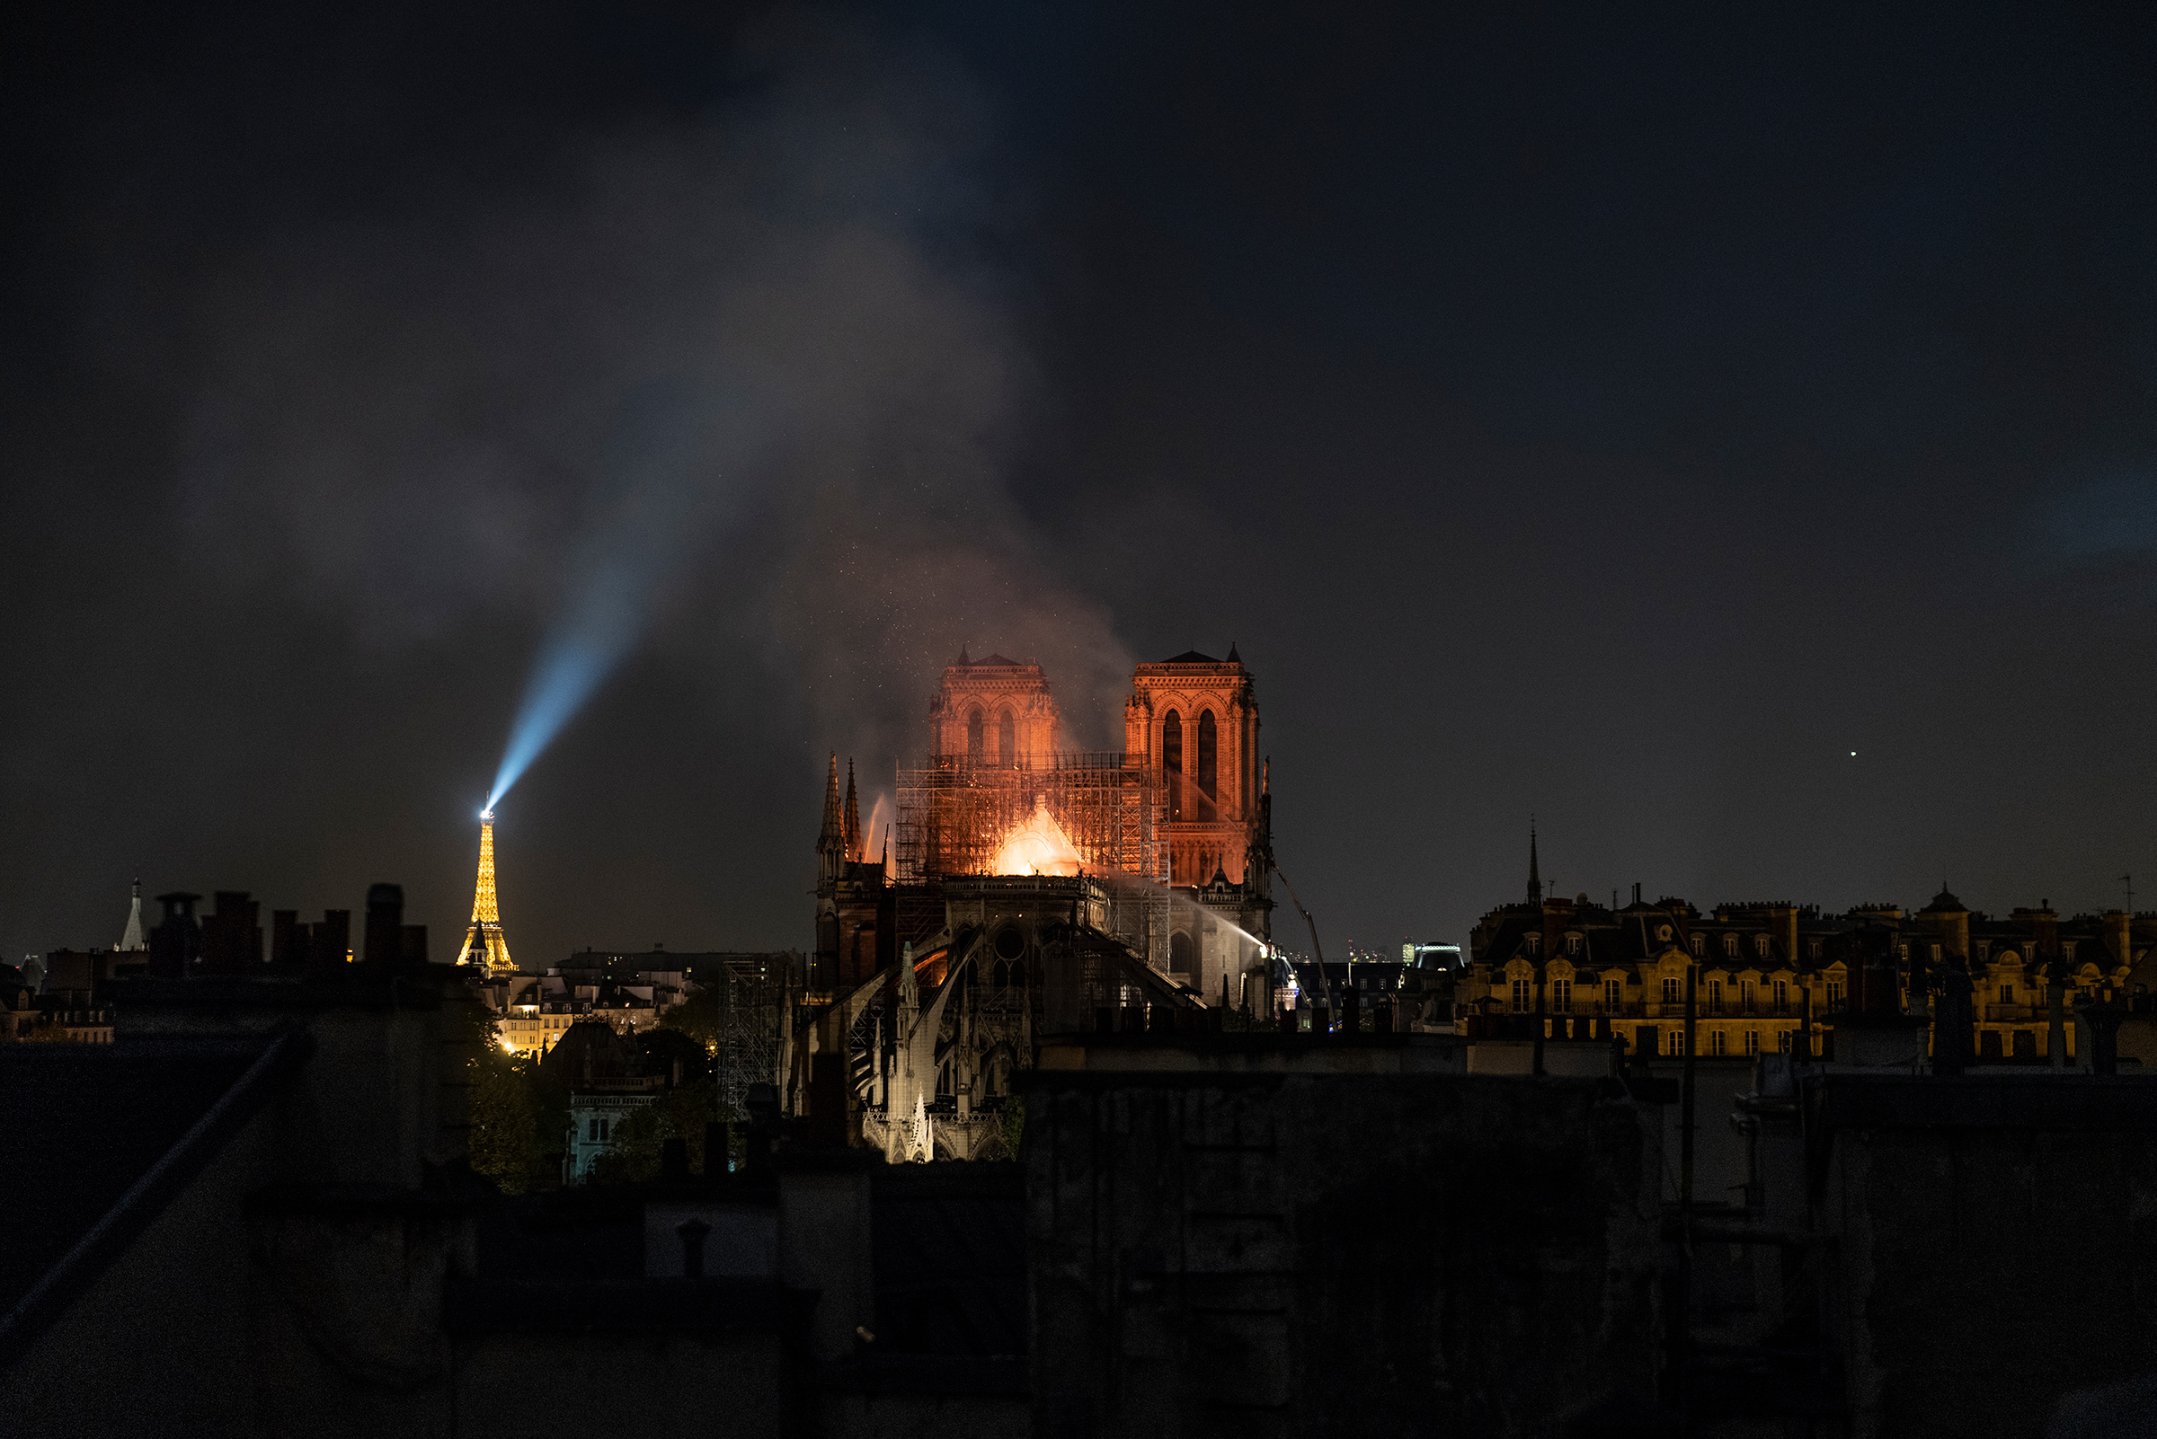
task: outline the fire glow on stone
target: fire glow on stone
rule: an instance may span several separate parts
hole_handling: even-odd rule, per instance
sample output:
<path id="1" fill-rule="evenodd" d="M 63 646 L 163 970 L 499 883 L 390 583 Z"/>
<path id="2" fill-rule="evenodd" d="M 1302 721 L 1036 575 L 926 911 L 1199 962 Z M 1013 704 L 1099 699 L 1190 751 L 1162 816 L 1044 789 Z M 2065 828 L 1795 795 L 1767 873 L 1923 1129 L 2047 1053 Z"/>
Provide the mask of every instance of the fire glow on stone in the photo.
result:
<path id="1" fill-rule="evenodd" d="M 1045 801 L 1039 798 L 1030 817 L 1005 835 L 990 861 L 990 870 L 997 875 L 1036 875 L 1077 876 L 1082 869 L 1082 859 L 1062 828 L 1046 808 Z"/>

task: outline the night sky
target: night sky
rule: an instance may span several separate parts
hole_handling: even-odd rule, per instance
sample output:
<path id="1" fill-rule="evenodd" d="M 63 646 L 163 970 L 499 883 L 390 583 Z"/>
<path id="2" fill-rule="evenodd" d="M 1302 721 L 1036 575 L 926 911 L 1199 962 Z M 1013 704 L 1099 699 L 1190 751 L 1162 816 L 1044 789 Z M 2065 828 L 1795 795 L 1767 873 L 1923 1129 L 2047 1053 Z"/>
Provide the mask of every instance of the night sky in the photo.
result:
<path id="1" fill-rule="evenodd" d="M 0 955 L 115 942 L 134 875 L 150 890 L 249 888 L 269 907 L 360 907 L 369 881 L 398 880 L 446 959 L 467 915 L 479 808 L 540 655 L 566 642 L 622 655 L 501 806 L 502 905 L 514 954 L 534 968 L 583 946 L 806 947 L 825 751 L 856 753 L 870 796 L 922 744 L 936 670 L 961 647 L 1040 658 L 1081 736 L 1116 743 L 1130 663 L 1235 642 L 1258 677 L 1282 862 L 1333 944 L 1452 937 L 1523 886 L 1529 813 L 1559 891 L 1922 904 L 1944 880 L 1975 907 L 2104 908 L 2157 878 L 2157 36 L 2148 6 L 1569 8 L 1241 8 L 894 5 L 886 12 L 611 5 L 118 8 L 88 0 L 10 27 L 0 443 Z"/>

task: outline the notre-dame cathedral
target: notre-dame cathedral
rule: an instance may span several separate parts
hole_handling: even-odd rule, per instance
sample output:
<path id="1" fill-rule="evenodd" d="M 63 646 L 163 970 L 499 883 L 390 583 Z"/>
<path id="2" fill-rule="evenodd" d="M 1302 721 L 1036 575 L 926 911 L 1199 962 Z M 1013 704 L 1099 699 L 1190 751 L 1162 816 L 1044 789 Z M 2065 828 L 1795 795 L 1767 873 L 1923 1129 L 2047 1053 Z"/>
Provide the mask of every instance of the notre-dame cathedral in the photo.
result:
<path id="1" fill-rule="evenodd" d="M 1013 1072 L 1030 1065 L 1040 1037 L 1117 1025 L 1204 1025 L 1270 1011 L 1271 799 L 1253 680 L 1233 646 L 1224 660 L 1193 652 L 1135 667 L 1120 752 L 1065 749 L 1061 717 L 1043 668 L 995 655 L 948 664 L 928 708 L 927 752 L 896 775 L 896 823 L 880 833 L 864 826 L 851 762 L 842 789 L 837 756 L 830 761 L 819 840 L 815 951 L 788 1067 L 795 1111 L 831 1123 L 895 1161 L 1000 1156 L 1011 1142 L 1003 1104 Z"/>

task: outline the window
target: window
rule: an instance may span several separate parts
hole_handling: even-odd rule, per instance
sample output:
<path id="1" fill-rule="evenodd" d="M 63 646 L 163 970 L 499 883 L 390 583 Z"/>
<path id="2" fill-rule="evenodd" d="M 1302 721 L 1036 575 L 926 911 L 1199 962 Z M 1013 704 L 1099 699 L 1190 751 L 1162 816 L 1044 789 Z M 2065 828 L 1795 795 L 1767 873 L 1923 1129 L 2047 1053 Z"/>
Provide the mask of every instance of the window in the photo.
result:
<path id="1" fill-rule="evenodd" d="M 1844 985 L 1841 980 L 1831 978 L 1826 981 L 1826 1002 L 1829 1009 L 1838 1009 L 1842 1007 L 1844 996 Z"/>
<path id="2" fill-rule="evenodd" d="M 1793 1032 L 1786 1029 L 1778 1032 L 1777 1039 L 1778 1052 L 1787 1054 L 1793 1049 Z"/>
<path id="3" fill-rule="evenodd" d="M 1183 770 L 1183 748 L 1182 725 L 1179 714 L 1173 709 L 1168 712 L 1163 724 L 1162 750 L 1163 766 L 1167 776 L 1170 819 L 1183 819 L 1184 801 L 1182 780 Z"/>
<path id="4" fill-rule="evenodd" d="M 1822 957 L 1823 944 L 1821 939 L 1816 936 L 1808 940 L 1807 948 L 1808 956 L 1815 961 Z"/>
<path id="5" fill-rule="evenodd" d="M 1726 1052 L 1726 1034 L 1720 1029 L 1714 1029 L 1709 1036 L 1709 1051 L 1712 1056 L 1723 1056 Z"/>
<path id="6" fill-rule="evenodd" d="M 1723 938 L 1723 952 L 1726 957 L 1735 957 L 1738 952 L 1738 937 L 1733 933 L 1724 933 Z"/>
<path id="7" fill-rule="evenodd" d="M 1695 934 L 1690 938 L 1690 950 L 1697 958 L 1705 955 L 1705 935 Z"/>
<path id="8" fill-rule="evenodd" d="M 977 706 L 969 712 L 966 723 L 966 751 L 968 759 L 979 762 L 983 757 L 984 739 L 984 714 Z"/>
<path id="9" fill-rule="evenodd" d="M 2011 982 L 2002 981 L 1998 989 L 1998 1002 L 2002 1004 L 2013 1004 L 2015 1000 L 2015 985 Z"/>
<path id="10" fill-rule="evenodd" d="M 1581 936 L 1577 933 L 1566 935 L 1566 950 L 1569 955 L 1578 955 L 1581 947 Z"/>
<path id="11" fill-rule="evenodd" d="M 1525 940 L 1526 949 L 1532 954 L 1538 953 L 1540 948 L 1540 934 L 1530 933 Z"/>
<path id="12" fill-rule="evenodd" d="M 1754 936 L 1754 950 L 1756 957 L 1766 958 L 1769 952 L 1769 937 L 1764 934 Z"/>
<path id="13" fill-rule="evenodd" d="M 1663 1051 L 1667 1056 L 1682 1057 L 1685 1053 L 1685 1036 L 1683 1030 L 1678 1028 L 1669 1028 L 1664 1031 L 1663 1042 Z"/>
<path id="14" fill-rule="evenodd" d="M 1720 1014 L 1722 1010 L 1723 981 L 1719 978 L 1712 978 L 1707 981 L 1706 1012 L 1713 1014 Z"/>
<path id="15" fill-rule="evenodd" d="M 1532 982 L 1527 976 L 1519 976 L 1511 980 L 1511 1008 L 1514 1013 L 1530 1013 L 1533 1006 Z"/>
<path id="16" fill-rule="evenodd" d="M 1622 981 L 1614 978 L 1606 978 L 1603 983 L 1603 1004 L 1606 1013 L 1617 1013 L 1622 1005 Z"/>
<path id="17" fill-rule="evenodd" d="M 1743 1034 L 1744 1052 L 1748 1057 L 1759 1055 L 1760 1050 L 1760 1035 L 1757 1029 L 1748 1028 Z"/>
<path id="18" fill-rule="evenodd" d="M 1017 760 L 1015 717 L 1010 709 L 1006 708 L 1001 711 L 998 721 L 998 746 L 997 761 L 1003 766 L 1013 766 Z"/>
<path id="19" fill-rule="evenodd" d="M 1991 945 L 1989 941 L 1979 940 L 1976 946 L 1978 961 L 1983 962 L 1989 958 Z"/>
<path id="20" fill-rule="evenodd" d="M 1669 943 L 1672 938 L 1672 928 L 1668 925 L 1659 925 L 1656 932 L 1658 942 Z"/>
<path id="21" fill-rule="evenodd" d="M 1682 1003 L 1682 986 L 1680 978 L 1673 975 L 1667 975 L 1662 978 L 1661 985 L 1662 1004 L 1673 1005 Z"/>
<path id="22" fill-rule="evenodd" d="M 1195 765 L 1195 778 L 1198 790 L 1210 800 L 1217 792 L 1217 728 L 1215 718 L 1210 709 L 1200 712 L 1197 722 Z"/>
<path id="23" fill-rule="evenodd" d="M 1550 983 L 1550 1006 L 1553 1012 L 1561 1014 L 1569 1014 L 1572 1009 L 1572 981 L 1568 978 L 1555 978 Z"/>
<path id="24" fill-rule="evenodd" d="M 1789 1002 L 1789 988 L 1787 979 L 1778 978 L 1773 981 L 1773 1004 L 1776 1013 L 1787 1013 Z"/>
<path id="25" fill-rule="evenodd" d="M 1755 1004 L 1755 982 L 1750 980 L 1741 980 L 1740 985 L 1740 1004 L 1749 1012 Z"/>

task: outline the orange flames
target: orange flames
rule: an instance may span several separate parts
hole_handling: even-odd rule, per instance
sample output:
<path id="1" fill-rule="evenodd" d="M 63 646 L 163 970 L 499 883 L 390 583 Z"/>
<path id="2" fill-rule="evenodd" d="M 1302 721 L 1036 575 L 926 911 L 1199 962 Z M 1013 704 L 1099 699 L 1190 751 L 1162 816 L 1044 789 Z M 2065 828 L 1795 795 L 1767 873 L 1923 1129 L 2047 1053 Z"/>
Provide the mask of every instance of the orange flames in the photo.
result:
<path id="1" fill-rule="evenodd" d="M 1028 819 L 1007 832 L 990 861 L 990 872 L 1000 875 L 1040 875 L 1077 876 L 1081 871 L 1082 859 L 1062 828 L 1046 808 L 1045 800 L 1037 797 L 1035 809 Z"/>

